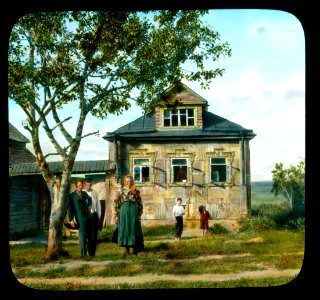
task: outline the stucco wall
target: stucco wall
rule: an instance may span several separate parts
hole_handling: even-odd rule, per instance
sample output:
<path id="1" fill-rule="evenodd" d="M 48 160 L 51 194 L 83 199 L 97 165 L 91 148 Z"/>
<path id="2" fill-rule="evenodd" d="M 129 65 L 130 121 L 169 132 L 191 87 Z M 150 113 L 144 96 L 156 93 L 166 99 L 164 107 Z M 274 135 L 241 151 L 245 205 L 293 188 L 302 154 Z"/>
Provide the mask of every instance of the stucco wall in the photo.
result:
<path id="1" fill-rule="evenodd" d="M 165 142 L 130 145 L 123 142 L 120 143 L 118 161 L 121 178 L 125 174 L 132 172 L 132 157 L 146 157 L 151 158 L 152 163 L 150 183 L 136 183 L 137 188 L 140 189 L 144 205 L 144 213 L 142 217 L 143 220 L 161 220 L 172 219 L 172 215 L 171 211 L 177 197 L 182 197 L 187 212 L 186 219 L 199 219 L 198 205 L 202 204 L 206 204 L 209 211 L 215 219 L 226 219 L 233 220 L 238 219 L 243 215 L 247 215 L 247 195 L 246 186 L 243 185 L 241 172 L 243 171 L 241 151 L 241 143 L 237 140 L 229 140 L 224 142 L 218 141 L 204 141 L 185 143 L 173 143 Z M 230 177 L 227 184 L 214 184 L 210 183 L 210 168 L 209 159 L 213 156 L 227 157 L 229 168 Z M 187 157 L 189 162 L 188 169 L 188 182 L 184 183 L 170 183 L 170 157 Z M 244 171 L 247 172 L 250 161 L 243 165 L 246 166 Z M 244 157 L 248 160 L 248 154 Z"/>

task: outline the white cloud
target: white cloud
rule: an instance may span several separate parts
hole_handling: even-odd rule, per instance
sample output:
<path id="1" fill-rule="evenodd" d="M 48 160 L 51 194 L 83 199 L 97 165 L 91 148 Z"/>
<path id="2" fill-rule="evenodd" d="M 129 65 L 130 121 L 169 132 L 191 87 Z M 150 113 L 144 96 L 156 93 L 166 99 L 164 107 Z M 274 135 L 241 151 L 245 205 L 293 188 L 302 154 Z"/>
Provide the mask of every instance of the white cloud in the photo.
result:
<path id="1" fill-rule="evenodd" d="M 221 35 L 222 40 L 226 40 L 230 43 L 233 53 L 231 58 L 226 58 L 216 62 L 214 67 L 225 68 L 226 72 L 223 76 L 215 79 L 209 90 L 201 90 L 198 83 L 185 83 L 209 102 L 209 111 L 254 131 L 258 135 L 250 142 L 251 154 L 251 180 L 271 180 L 271 172 L 276 162 L 283 162 L 287 167 L 291 164 L 297 164 L 301 157 L 305 156 L 305 65 L 304 54 L 305 48 L 303 30 L 299 21 L 292 15 L 286 12 L 266 10 L 238 10 L 215 10 L 212 18 L 207 19 Z M 107 159 L 108 143 L 102 138 L 107 132 L 111 132 L 143 115 L 141 109 L 133 106 L 129 111 L 125 112 L 120 116 L 110 115 L 104 120 L 97 120 L 89 115 L 84 128 L 84 134 L 98 130 L 100 131 L 100 137 L 89 137 L 83 140 L 79 149 L 77 159 Z M 14 106 L 9 106 L 9 121 L 30 139 L 28 132 L 24 130 L 20 124 L 24 117 L 22 110 Z M 75 129 L 75 119 L 68 123 L 68 128 Z M 43 147 L 48 150 L 50 144 L 49 140 L 44 140 Z M 66 116 L 70 115 L 70 109 L 62 110 Z"/>

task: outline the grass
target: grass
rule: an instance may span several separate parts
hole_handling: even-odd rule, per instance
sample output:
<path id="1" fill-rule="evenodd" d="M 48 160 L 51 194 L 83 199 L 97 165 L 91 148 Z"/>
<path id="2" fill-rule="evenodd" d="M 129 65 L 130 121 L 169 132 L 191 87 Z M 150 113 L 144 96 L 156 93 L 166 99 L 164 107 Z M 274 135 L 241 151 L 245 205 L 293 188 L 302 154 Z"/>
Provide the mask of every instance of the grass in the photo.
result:
<path id="1" fill-rule="evenodd" d="M 295 269 L 300 269 L 302 265 L 304 245 L 304 231 L 272 230 L 265 230 L 218 234 L 211 234 L 207 237 L 197 237 L 175 242 L 172 235 L 170 240 L 161 240 L 161 236 L 169 236 L 172 228 L 163 226 L 144 230 L 145 243 L 145 251 L 136 256 L 131 256 L 127 259 L 123 259 L 123 249 L 110 242 L 108 234 L 112 233 L 112 228 L 107 228 L 100 232 L 96 257 L 87 259 L 72 269 L 66 268 L 64 264 L 79 261 L 79 245 L 65 240 L 64 246 L 69 255 L 62 257 L 55 263 L 45 261 L 44 257 L 45 251 L 45 245 L 35 243 L 10 246 L 11 264 L 16 278 L 45 278 L 92 277 L 96 278 L 103 277 L 136 276 L 147 274 L 184 276 L 186 275 L 221 274 L 232 274 L 247 271 L 252 271 L 272 269 L 278 270 Z M 161 281 L 137 284 L 114 284 L 95 286 L 95 289 L 113 289 L 168 288 L 215 287 L 262 286 L 283 285 L 294 278 L 284 277 L 275 278 L 270 276 L 269 280 L 265 278 L 250 279 L 228 280 L 221 282 L 183 282 Z M 27 286 L 38 289 L 61 290 L 77 290 L 86 289 L 86 286 L 74 285 L 66 282 L 56 286 L 31 284 Z M 98 263 L 98 267 L 91 267 L 92 262 Z"/>
<path id="2" fill-rule="evenodd" d="M 280 286 L 291 282 L 296 276 L 274 276 L 246 278 L 237 278 L 221 279 L 222 276 L 240 274 L 244 272 L 300 270 L 303 264 L 305 235 L 304 228 L 304 216 L 293 214 L 289 211 L 284 199 L 275 198 L 271 193 L 270 183 L 264 183 L 254 187 L 252 200 L 253 214 L 252 218 L 241 220 L 239 231 L 230 230 L 216 223 L 208 229 L 210 234 L 204 237 L 185 237 L 179 242 L 174 241 L 173 225 L 144 227 L 145 251 L 140 253 L 136 256 L 131 256 L 124 259 L 123 254 L 124 249 L 111 242 L 113 226 L 108 226 L 99 232 L 99 241 L 95 258 L 80 259 L 78 241 L 74 236 L 64 239 L 63 244 L 65 255 L 54 262 L 49 262 L 44 259 L 46 245 L 38 243 L 10 245 L 10 255 L 13 272 L 18 280 L 23 278 L 44 279 L 66 279 L 58 284 L 50 284 L 46 281 L 39 283 L 30 283 L 26 286 L 36 289 L 64 291 L 87 290 L 171 289 L 200 288 L 223 288 Z M 175 276 L 180 279 L 195 275 L 195 279 L 182 281 L 161 279 L 153 281 L 133 283 L 127 282 L 117 283 L 113 281 L 108 284 L 78 284 L 70 280 L 71 277 L 82 278 L 92 278 L 96 280 L 100 278 L 120 278 L 124 276 L 135 277 L 150 276 Z M 205 278 L 214 275 L 218 276 L 219 280 L 211 281 Z"/>

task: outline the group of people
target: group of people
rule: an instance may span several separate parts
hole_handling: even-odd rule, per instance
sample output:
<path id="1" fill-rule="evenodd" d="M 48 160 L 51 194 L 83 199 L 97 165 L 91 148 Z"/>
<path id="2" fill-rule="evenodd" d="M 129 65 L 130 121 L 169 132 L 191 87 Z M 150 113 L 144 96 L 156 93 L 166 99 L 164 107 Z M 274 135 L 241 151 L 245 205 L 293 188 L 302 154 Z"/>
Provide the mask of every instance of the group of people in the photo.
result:
<path id="1" fill-rule="evenodd" d="M 136 189 L 133 178 L 130 174 L 125 176 L 124 181 L 124 186 L 120 190 L 114 200 L 113 205 L 114 216 L 113 217 L 116 228 L 117 235 L 115 237 L 114 242 L 120 246 L 125 248 L 124 256 L 135 255 L 144 250 L 144 240 L 141 223 L 141 216 L 143 213 L 143 206 L 140 191 Z M 84 185 L 84 181 L 76 180 L 76 190 L 70 194 L 69 201 L 68 215 L 71 227 L 75 228 L 79 224 L 79 236 L 80 252 L 81 256 L 94 256 L 96 251 L 99 220 L 101 216 L 101 206 L 96 191 L 93 190 L 90 182 L 85 182 L 85 191 L 83 191 Z M 178 197 L 176 203 L 172 210 L 173 215 L 175 219 L 175 240 L 181 240 L 183 229 L 183 217 L 185 214 L 185 210 L 182 204 L 182 198 Z M 208 220 L 212 219 L 208 211 L 206 210 L 205 205 L 200 205 L 199 210 L 201 215 L 200 220 L 200 228 L 207 232 L 209 227 Z"/>
<path id="2" fill-rule="evenodd" d="M 176 203 L 173 208 L 172 212 L 175 218 L 175 239 L 177 240 L 181 240 L 181 238 L 183 230 L 183 215 L 185 215 L 185 210 L 182 204 L 182 198 L 178 197 Z M 204 204 L 199 206 L 200 220 L 200 227 L 203 231 L 203 235 L 207 234 L 209 229 L 209 220 L 213 220 L 210 214 L 206 209 L 206 207 Z"/>
<path id="3" fill-rule="evenodd" d="M 76 189 L 69 195 L 68 216 L 71 228 L 79 228 L 79 234 L 80 254 L 82 257 L 86 255 L 95 256 L 97 244 L 97 240 L 99 224 L 101 216 L 101 205 L 98 197 L 98 193 L 92 189 L 92 183 L 81 180 L 76 180 L 75 185 Z"/>

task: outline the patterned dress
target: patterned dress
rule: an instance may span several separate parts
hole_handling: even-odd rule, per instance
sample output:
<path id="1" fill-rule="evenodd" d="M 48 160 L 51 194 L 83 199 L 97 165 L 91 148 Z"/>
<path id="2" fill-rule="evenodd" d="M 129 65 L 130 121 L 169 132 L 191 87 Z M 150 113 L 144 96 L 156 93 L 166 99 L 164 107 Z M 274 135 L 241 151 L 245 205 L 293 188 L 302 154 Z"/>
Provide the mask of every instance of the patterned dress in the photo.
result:
<path id="1" fill-rule="evenodd" d="M 143 237 L 140 217 L 143 212 L 143 206 L 139 190 L 125 187 L 120 190 L 120 191 L 114 201 L 113 205 L 114 209 L 114 213 L 118 218 L 118 245 L 122 247 L 135 247 L 137 251 L 142 251 L 144 248 L 144 241 Z"/>

